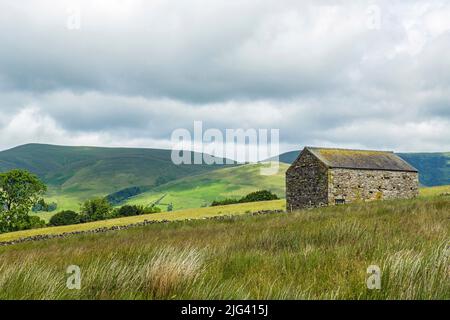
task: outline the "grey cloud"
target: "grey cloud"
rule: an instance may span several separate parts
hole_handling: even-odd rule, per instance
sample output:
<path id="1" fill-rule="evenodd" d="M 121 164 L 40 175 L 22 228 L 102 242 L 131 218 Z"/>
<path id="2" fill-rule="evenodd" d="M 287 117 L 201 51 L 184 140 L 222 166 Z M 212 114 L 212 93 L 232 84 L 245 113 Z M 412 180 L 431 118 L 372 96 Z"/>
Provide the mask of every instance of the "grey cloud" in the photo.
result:
<path id="1" fill-rule="evenodd" d="M 28 5 L 6 0 L 0 4 L 0 132 L 10 140 L 0 142 L 0 148 L 38 138 L 44 141 L 114 145 L 166 145 L 173 129 L 191 128 L 194 120 L 203 120 L 207 128 L 280 128 L 284 145 L 320 144 L 413 150 L 450 149 L 448 139 L 450 70 L 450 24 L 444 13 L 450 12 L 450 6 L 434 0 L 423 6 L 421 1 L 399 2 L 378 1 L 382 22 L 379 29 L 367 28 L 367 3 L 359 4 L 342 1 L 335 5 L 328 1 L 227 1 L 101 2 L 81 1 L 81 30 L 66 29 L 67 10 L 74 2 L 37 0 Z M 22 133 L 17 128 L 24 123 L 30 123 L 29 130 Z M 414 135 L 416 139 L 409 139 L 404 133 Z"/>
<path id="2" fill-rule="evenodd" d="M 189 5 L 176 1 L 160 6 L 142 5 L 123 18 L 114 15 L 108 19 L 86 1 L 81 4 L 82 29 L 75 31 L 66 30 L 64 24 L 68 5 L 60 4 L 52 7 L 52 14 L 38 10 L 33 13 L 22 7 L 15 10 L 2 10 L 4 19 L 0 31 L 0 39 L 5 46 L 0 55 L 3 88 L 7 90 L 44 91 L 66 90 L 83 91 L 93 90 L 121 94 L 166 97 L 194 102 L 218 101 L 236 98 L 264 98 L 294 96 L 331 87 L 345 68 L 361 55 L 368 31 L 364 26 L 364 6 L 355 8 L 341 7 L 335 15 L 326 13 L 328 7 L 302 6 L 288 1 L 283 6 L 274 1 L 257 2 L 251 1 L 244 5 L 228 1 L 219 1 L 215 4 Z M 321 31 L 321 21 L 315 22 L 314 18 L 323 11 L 329 16 L 331 22 Z M 348 11 L 354 17 L 344 22 L 339 15 Z M 45 9 L 48 2 L 40 1 Z"/>

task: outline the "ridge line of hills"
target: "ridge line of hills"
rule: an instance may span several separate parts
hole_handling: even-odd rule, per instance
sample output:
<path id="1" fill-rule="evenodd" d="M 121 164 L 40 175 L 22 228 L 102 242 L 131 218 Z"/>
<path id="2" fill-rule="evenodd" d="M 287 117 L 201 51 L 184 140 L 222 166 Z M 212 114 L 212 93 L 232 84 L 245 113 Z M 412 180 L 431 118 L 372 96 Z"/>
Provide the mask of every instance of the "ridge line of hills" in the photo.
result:
<path id="1" fill-rule="evenodd" d="M 171 162 L 171 150 L 160 149 L 89 147 L 71 147 L 41 144 L 27 144 L 0 152 L 0 172 L 16 168 L 26 169 L 38 175 L 49 187 L 48 198 L 58 203 L 58 209 L 78 208 L 81 201 L 98 196 L 104 196 L 119 193 L 117 201 L 134 204 L 145 204 L 166 194 L 165 202 L 175 203 L 175 209 L 205 206 L 213 200 L 221 200 L 228 197 L 240 197 L 250 192 L 266 188 L 284 198 L 284 172 L 297 157 L 300 151 L 287 152 L 279 156 L 280 172 L 273 176 L 260 176 L 259 171 L 261 164 L 239 165 L 176 165 Z M 403 153 L 397 154 L 420 171 L 420 183 L 424 186 L 450 185 L 450 153 Z"/>

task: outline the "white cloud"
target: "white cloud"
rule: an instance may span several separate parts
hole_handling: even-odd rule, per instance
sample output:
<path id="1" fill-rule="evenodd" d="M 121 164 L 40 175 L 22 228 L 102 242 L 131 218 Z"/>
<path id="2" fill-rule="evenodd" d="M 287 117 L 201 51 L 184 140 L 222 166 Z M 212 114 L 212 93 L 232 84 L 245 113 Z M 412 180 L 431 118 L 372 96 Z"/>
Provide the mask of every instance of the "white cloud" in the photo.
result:
<path id="1" fill-rule="evenodd" d="M 83 144 L 95 145 L 103 142 L 99 134 L 88 134 L 84 133 L 78 134 L 69 133 L 57 125 L 53 118 L 42 114 L 40 109 L 34 106 L 30 106 L 22 109 L 16 114 L 12 116 L 8 124 L 1 128 L 0 129 L 0 135 L 2 138 L 2 147 L 13 146 L 27 141 L 31 142 L 52 143 L 56 144 L 61 143 L 74 145 Z"/>
<path id="2" fill-rule="evenodd" d="M 450 119 L 450 16 L 450 3 L 441 1 L 373 2 L 361 3 L 342 1 L 333 6 L 327 1 L 277 1 L 273 0 L 225 1 L 61 1 L 37 0 L 27 4 L 10 0 L 0 2 L 0 148 L 31 142 L 94 145 L 169 147 L 170 132 L 177 128 L 191 128 L 194 120 L 203 120 L 206 126 L 217 128 L 279 128 L 284 148 L 316 144 L 415 151 L 450 150 L 448 126 Z M 80 9 L 80 29 L 70 30 L 65 26 L 74 6 Z M 370 12 L 379 13 L 379 25 L 370 26 L 367 9 L 379 8 Z"/>
<path id="3" fill-rule="evenodd" d="M 57 124 L 53 118 L 44 114 L 42 110 L 35 106 L 30 106 L 22 109 L 16 114 L 12 116 L 8 124 L 0 128 L 0 135 L 2 138 L 0 148 L 9 148 L 24 143 L 39 143 L 89 146 L 113 146 L 118 147 L 122 146 L 135 147 L 146 147 L 151 146 L 155 148 L 169 148 L 171 143 L 167 140 L 156 140 L 149 138 L 131 137 L 121 134 L 115 135 L 114 132 L 101 131 L 89 132 L 80 131 L 76 132 L 66 130 Z"/>

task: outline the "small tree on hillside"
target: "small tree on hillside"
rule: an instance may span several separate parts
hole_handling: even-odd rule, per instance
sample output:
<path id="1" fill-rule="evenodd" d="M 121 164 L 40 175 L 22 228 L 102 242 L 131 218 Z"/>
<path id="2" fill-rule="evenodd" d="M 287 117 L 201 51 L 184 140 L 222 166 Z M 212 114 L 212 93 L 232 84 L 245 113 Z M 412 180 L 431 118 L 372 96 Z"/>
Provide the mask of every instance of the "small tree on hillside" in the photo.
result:
<path id="1" fill-rule="evenodd" d="M 277 195 L 267 190 L 261 190 L 259 191 L 253 192 L 240 199 L 239 202 L 244 203 L 249 202 L 268 201 L 273 200 L 277 200 L 279 199 Z"/>
<path id="2" fill-rule="evenodd" d="M 81 207 L 81 211 L 80 218 L 81 222 L 86 222 L 102 220 L 107 219 L 112 217 L 113 208 L 106 198 L 96 198 L 94 199 L 88 200 L 83 203 Z"/>
<path id="3" fill-rule="evenodd" d="M 57 213 L 50 218 L 49 225 L 54 226 L 71 225 L 80 223 L 80 217 L 76 212 L 69 210 L 65 211 L 62 211 L 58 213 Z"/>
<path id="4" fill-rule="evenodd" d="M 118 217 L 133 216 L 144 214 L 145 211 L 144 210 L 142 207 L 134 205 L 126 205 L 116 210 L 116 214 L 114 214 Z"/>
<path id="5" fill-rule="evenodd" d="M 42 197 L 46 190 L 46 186 L 34 175 L 25 170 L 16 169 L 5 173 L 0 173 L 0 232 L 9 232 L 23 229 L 27 229 L 34 220 L 30 218 L 29 213 L 31 209 Z"/>

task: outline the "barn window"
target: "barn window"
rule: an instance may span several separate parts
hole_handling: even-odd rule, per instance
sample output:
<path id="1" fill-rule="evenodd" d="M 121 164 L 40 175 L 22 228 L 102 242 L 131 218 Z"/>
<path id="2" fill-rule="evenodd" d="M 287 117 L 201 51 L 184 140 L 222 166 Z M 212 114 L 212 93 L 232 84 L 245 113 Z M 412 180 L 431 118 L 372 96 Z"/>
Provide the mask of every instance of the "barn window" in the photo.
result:
<path id="1" fill-rule="evenodd" d="M 341 204 L 345 204 L 345 199 L 335 199 L 335 204 L 337 205 Z"/>

